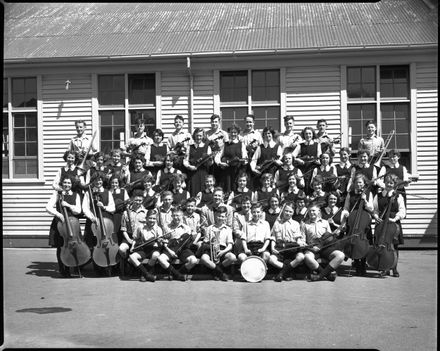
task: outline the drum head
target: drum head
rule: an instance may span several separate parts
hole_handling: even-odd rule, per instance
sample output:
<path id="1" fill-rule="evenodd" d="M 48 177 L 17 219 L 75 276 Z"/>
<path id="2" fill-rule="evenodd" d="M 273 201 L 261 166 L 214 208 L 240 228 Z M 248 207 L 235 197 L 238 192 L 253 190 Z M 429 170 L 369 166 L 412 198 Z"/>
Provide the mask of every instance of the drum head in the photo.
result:
<path id="1" fill-rule="evenodd" d="M 240 268 L 241 274 L 246 281 L 251 282 L 259 282 L 264 279 L 267 271 L 267 267 L 265 261 L 261 258 L 257 256 L 250 256 L 244 260 Z"/>

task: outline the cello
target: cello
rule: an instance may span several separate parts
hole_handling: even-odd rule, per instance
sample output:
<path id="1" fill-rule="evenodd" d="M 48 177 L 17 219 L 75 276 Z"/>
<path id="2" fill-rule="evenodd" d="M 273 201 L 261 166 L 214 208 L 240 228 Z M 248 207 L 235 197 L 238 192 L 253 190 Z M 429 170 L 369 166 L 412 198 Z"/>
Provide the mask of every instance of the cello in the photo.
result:
<path id="1" fill-rule="evenodd" d="M 389 199 L 388 203 L 381 216 L 382 221 L 375 226 L 374 244 L 370 249 L 366 258 L 369 266 L 374 269 L 380 271 L 386 271 L 395 267 L 397 260 L 397 254 L 394 248 L 393 239 L 397 234 L 399 229 L 398 224 L 389 220 L 391 209 L 395 200 L 399 193 L 395 190 L 404 182 L 399 182 L 394 188 L 395 192 Z"/>
<path id="2" fill-rule="evenodd" d="M 74 216 L 69 216 L 66 208 L 62 204 L 64 197 L 61 192 L 59 195 L 59 205 L 64 217 L 64 223 L 58 220 L 57 226 L 58 232 L 62 235 L 64 242 L 61 251 L 60 257 L 63 264 L 68 267 L 77 267 L 79 276 L 82 277 L 79 267 L 89 261 L 91 257 L 90 249 L 82 239 L 80 235 L 80 226 L 79 219 Z"/>
<path id="3" fill-rule="evenodd" d="M 98 193 L 95 200 L 92 197 L 92 192 L 89 185 L 89 193 L 94 214 L 98 221 L 97 223 L 92 223 L 91 228 L 93 233 L 97 239 L 97 243 L 94 248 L 93 253 L 93 260 L 99 267 L 109 267 L 118 263 L 119 259 L 118 252 L 119 248 L 113 239 L 114 226 L 113 221 L 109 218 L 103 217 L 101 207 L 95 206 L 94 201 L 98 201 Z"/>
<path id="4" fill-rule="evenodd" d="M 348 248 L 347 256 L 353 259 L 360 259 L 365 257 L 369 251 L 370 245 L 366 235 L 366 230 L 371 222 L 371 216 L 364 208 L 365 201 L 360 197 L 357 201 L 348 217 L 346 225 L 348 229 L 347 234 L 351 239 L 349 243 Z M 365 187 L 361 194 L 366 194 Z M 367 190 L 369 187 L 367 185 Z"/>

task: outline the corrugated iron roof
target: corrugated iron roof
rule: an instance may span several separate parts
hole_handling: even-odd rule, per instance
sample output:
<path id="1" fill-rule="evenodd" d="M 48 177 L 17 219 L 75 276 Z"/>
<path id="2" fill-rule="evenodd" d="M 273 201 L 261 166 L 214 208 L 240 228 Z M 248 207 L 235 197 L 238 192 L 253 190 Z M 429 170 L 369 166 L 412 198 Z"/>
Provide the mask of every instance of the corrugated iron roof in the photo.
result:
<path id="1" fill-rule="evenodd" d="M 5 3 L 4 60 L 66 57 L 109 56 L 172 54 L 288 49 L 298 49 L 406 45 L 438 45 L 438 22 L 437 7 L 431 10 L 423 0 L 383 0 L 375 3 L 153 3 Z"/>

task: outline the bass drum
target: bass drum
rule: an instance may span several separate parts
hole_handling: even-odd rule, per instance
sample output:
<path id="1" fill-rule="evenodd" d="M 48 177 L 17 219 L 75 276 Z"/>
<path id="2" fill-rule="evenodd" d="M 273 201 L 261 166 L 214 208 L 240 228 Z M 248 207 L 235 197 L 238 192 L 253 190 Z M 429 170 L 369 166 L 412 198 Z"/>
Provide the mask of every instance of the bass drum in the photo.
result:
<path id="1" fill-rule="evenodd" d="M 248 256 L 243 262 L 240 269 L 242 277 L 248 282 L 254 283 L 262 281 L 266 275 L 267 271 L 267 267 L 265 261 L 261 258 L 257 256 Z"/>

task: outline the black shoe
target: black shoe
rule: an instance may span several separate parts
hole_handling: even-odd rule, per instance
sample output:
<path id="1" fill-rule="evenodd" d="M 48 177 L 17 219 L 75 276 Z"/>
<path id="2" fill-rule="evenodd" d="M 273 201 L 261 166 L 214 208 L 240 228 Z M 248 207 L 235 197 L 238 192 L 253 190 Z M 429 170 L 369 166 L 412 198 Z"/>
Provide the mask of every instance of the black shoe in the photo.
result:
<path id="1" fill-rule="evenodd" d="M 228 281 L 228 276 L 224 273 L 223 272 L 220 276 L 220 280 L 224 281 Z"/>
<path id="2" fill-rule="evenodd" d="M 319 274 L 311 274 L 310 277 L 310 281 L 317 281 L 321 280 L 321 278 Z"/>
<path id="3" fill-rule="evenodd" d="M 400 275 L 398 271 L 397 270 L 393 270 L 393 277 L 400 277 Z"/>
<path id="4" fill-rule="evenodd" d="M 328 275 L 327 276 L 327 280 L 332 281 L 332 282 L 336 280 L 337 274 L 337 273 L 333 271 L 334 272 L 332 272 Z"/>
<path id="5" fill-rule="evenodd" d="M 145 276 L 143 275 L 141 275 L 140 280 L 140 282 L 146 282 L 147 280 Z"/>
<path id="6" fill-rule="evenodd" d="M 274 277 L 274 281 L 277 282 L 282 282 L 283 278 L 282 274 L 280 273 L 278 274 Z"/>
<path id="7" fill-rule="evenodd" d="M 60 273 L 63 278 L 71 278 L 71 276 L 70 271 L 63 271 L 61 272 Z"/>

